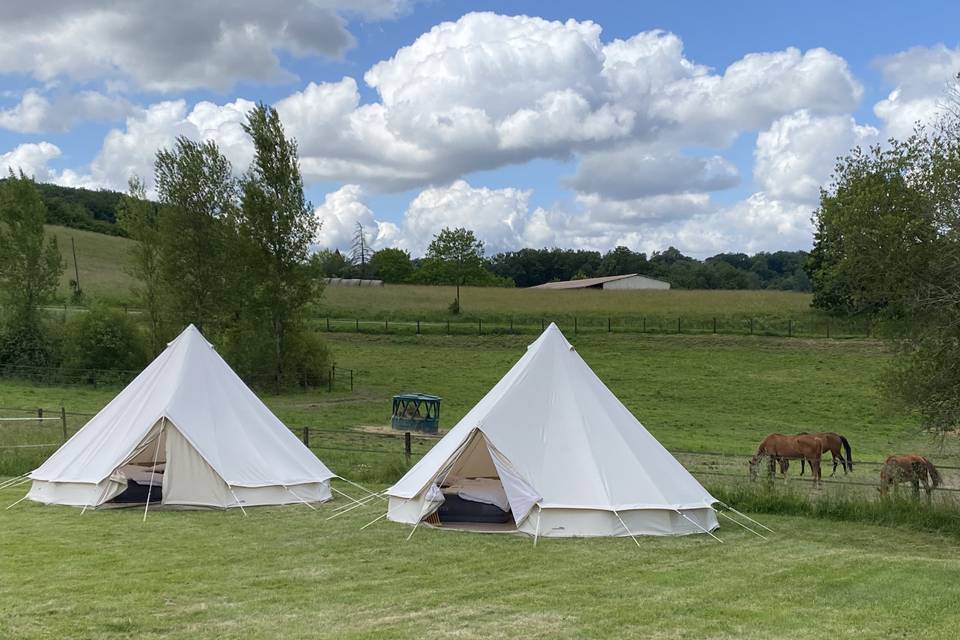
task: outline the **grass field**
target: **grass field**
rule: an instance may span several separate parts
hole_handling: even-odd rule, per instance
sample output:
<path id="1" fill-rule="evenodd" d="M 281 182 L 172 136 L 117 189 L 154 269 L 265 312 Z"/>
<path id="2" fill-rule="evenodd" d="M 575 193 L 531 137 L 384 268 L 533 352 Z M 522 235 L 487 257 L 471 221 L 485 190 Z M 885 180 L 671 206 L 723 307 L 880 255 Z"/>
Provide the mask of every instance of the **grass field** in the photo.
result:
<path id="1" fill-rule="evenodd" d="M 874 501 L 846 503 L 799 482 L 754 496 L 708 474 L 699 476 L 709 489 L 747 508 L 777 532 L 764 542 L 722 520 L 722 544 L 705 537 L 628 539 L 543 540 L 419 529 L 408 543 L 409 528 L 382 521 L 362 532 L 358 529 L 383 511 L 373 506 L 327 521 L 337 501 L 314 512 L 303 506 L 250 509 L 247 517 L 235 512 L 153 512 L 143 525 L 140 510 L 79 511 L 24 502 L 0 514 L 0 638 L 404 638 L 408 637 L 525 638 L 639 637 L 676 638 L 955 637 L 960 580 L 955 512 L 938 496 L 936 512 L 886 511 Z M 913 432 L 910 418 L 885 403 L 876 383 L 890 357 L 880 343 L 868 340 L 839 341 L 728 336 L 602 335 L 571 337 L 580 354 L 658 439 L 672 450 L 727 451 L 731 470 L 746 475 L 745 457 L 768 431 L 835 430 L 850 436 L 857 461 L 878 460 L 893 450 L 937 451 L 932 441 Z M 381 487 L 404 472 L 400 441 L 364 439 L 362 429 L 387 425 L 391 396 L 398 391 L 429 391 L 443 396 L 442 427 L 449 428 L 501 377 L 526 348 L 530 336 L 386 336 L 329 334 L 338 365 L 355 370 L 355 391 L 318 391 L 264 396 L 265 401 L 290 427 L 315 426 L 330 429 L 311 436 L 311 447 L 337 473 Z M 0 407 L 66 406 L 70 411 L 94 413 L 116 393 L 116 388 L 43 386 L 1 381 Z M 59 424 L 0 426 L 0 443 L 58 437 Z M 43 451 L 0 455 L 0 474 L 29 469 L 45 456 Z M 23 496 L 22 487 L 0 491 L 0 507 Z M 871 482 L 875 469 L 862 466 L 852 478 Z M 347 451 L 357 441 L 384 453 Z M 951 445 L 937 460 L 957 460 Z"/>
<path id="2" fill-rule="evenodd" d="M 626 539 L 541 540 L 536 547 L 529 538 L 436 531 L 421 527 L 407 543 L 408 527 L 382 521 L 360 533 L 359 528 L 378 514 L 378 506 L 328 521 L 334 502 L 314 512 L 303 506 L 249 509 L 247 518 L 238 512 L 152 512 L 143 525 L 139 509 L 87 512 L 65 507 L 46 507 L 26 502 L 0 514 L 3 531 L 0 541 L 0 637 L 25 640 L 45 638 L 146 639 L 417 638 L 824 638 L 956 637 L 960 566 L 955 539 L 903 529 L 793 517 L 760 516 L 777 533 L 765 542 L 729 525 L 721 528 L 722 545 L 704 536 L 642 539 L 640 549 Z M 3 504 L 20 496 L 18 491 L 0 491 Z"/>
<path id="3" fill-rule="evenodd" d="M 112 304 L 125 304 L 131 300 L 131 287 L 136 283 L 125 271 L 129 262 L 128 251 L 132 242 L 125 238 L 59 226 L 46 226 L 47 233 L 57 239 L 65 268 L 61 280 L 57 295 L 64 300 L 69 300 L 72 293 L 69 284 L 76 276 L 71 243 L 73 238 L 76 250 L 80 284 L 87 297 Z"/>

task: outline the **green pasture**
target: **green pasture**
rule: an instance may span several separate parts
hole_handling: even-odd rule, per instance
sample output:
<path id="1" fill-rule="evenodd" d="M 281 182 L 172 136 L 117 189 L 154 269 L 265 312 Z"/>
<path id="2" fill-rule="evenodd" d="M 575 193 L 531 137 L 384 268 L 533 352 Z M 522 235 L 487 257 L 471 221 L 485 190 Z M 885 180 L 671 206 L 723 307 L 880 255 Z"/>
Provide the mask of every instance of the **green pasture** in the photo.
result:
<path id="1" fill-rule="evenodd" d="M 408 527 L 381 520 L 362 532 L 358 529 L 383 511 L 376 505 L 327 521 L 340 499 L 312 511 L 303 505 L 224 512 L 151 512 L 144 524 L 139 508 L 88 512 L 25 502 L 0 513 L 0 637 L 23 640 L 57 638 L 109 640 L 134 637 L 146 639 L 405 638 L 809 638 L 953 638 L 960 618 L 955 604 L 960 596 L 960 569 L 955 538 L 898 528 L 774 515 L 757 516 L 776 531 L 766 542 L 725 522 L 719 531 L 723 544 L 704 536 L 641 539 L 639 548 L 629 539 L 532 540 L 526 537 L 437 531 L 422 526 L 407 543 Z M 20 497 L 19 489 L 0 491 L 3 505 Z"/>

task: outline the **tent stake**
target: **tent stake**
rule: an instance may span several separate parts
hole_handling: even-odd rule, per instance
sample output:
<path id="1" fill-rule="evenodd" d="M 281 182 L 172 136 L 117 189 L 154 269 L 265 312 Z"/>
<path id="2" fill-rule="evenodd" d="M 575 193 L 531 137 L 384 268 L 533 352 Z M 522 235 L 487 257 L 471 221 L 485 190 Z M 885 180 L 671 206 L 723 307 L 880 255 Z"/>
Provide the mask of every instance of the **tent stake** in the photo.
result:
<path id="1" fill-rule="evenodd" d="M 379 516 L 372 521 L 360 528 L 361 531 L 382 519 L 388 515 L 389 514 L 385 513 Z"/>
<path id="2" fill-rule="evenodd" d="M 613 510 L 621 524 L 636 544 L 638 548 L 642 546 L 640 544 L 634 535 L 629 529 L 617 511 Z"/>
<path id="3" fill-rule="evenodd" d="M 693 524 L 702 531 L 706 533 L 712 537 L 720 543 L 724 542 L 722 540 L 710 531 L 706 529 L 701 525 L 689 517 L 678 509 L 674 510 L 680 515 Z"/>
<path id="4" fill-rule="evenodd" d="M 155 454 L 151 471 L 151 480 L 148 489 L 148 493 L 142 523 L 145 523 L 149 507 L 154 479 L 156 474 L 155 469 L 158 457 L 160 444 L 161 439 L 165 425 L 165 418 L 161 420 L 161 426 L 156 438 L 157 441 L 155 449 Z"/>
<path id="5" fill-rule="evenodd" d="M 728 515 L 721 511 L 717 511 L 715 512 L 724 517 L 764 540 L 767 540 L 767 538 L 754 530 Z"/>
<path id="6" fill-rule="evenodd" d="M 766 526 L 749 517 L 735 509 L 723 502 L 717 501 L 717 503 L 738 515 L 766 530 L 771 533 L 775 533 L 773 530 Z"/>

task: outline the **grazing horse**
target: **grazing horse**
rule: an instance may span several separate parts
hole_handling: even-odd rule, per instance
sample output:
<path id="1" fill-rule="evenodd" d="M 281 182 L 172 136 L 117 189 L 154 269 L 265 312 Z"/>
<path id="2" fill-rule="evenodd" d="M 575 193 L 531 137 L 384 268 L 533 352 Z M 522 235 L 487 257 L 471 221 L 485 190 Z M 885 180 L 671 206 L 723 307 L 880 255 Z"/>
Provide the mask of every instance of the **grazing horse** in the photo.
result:
<path id="1" fill-rule="evenodd" d="M 785 478 L 790 459 L 798 459 L 803 460 L 810 465 L 815 483 L 819 486 L 821 478 L 821 460 L 823 449 L 821 441 L 814 437 L 807 435 L 800 435 L 794 436 L 779 434 L 770 434 L 763 440 L 749 463 L 751 479 L 757 479 L 759 465 L 764 457 L 768 458 L 768 474 L 772 479 L 775 469 L 775 464 L 779 463 L 781 473 Z"/>
<path id="2" fill-rule="evenodd" d="M 821 440 L 823 451 L 825 453 L 829 451 L 832 455 L 833 467 L 831 477 L 835 475 L 838 464 L 838 459 L 843 468 L 845 476 L 849 469 L 849 473 L 853 471 L 853 465 L 851 448 L 847 439 L 842 435 L 832 432 L 824 432 L 808 434 L 807 432 L 802 432 L 797 435 L 809 435 Z M 805 461 L 801 458 L 801 469 L 800 476 L 804 475 L 805 465 Z M 841 446 L 845 450 L 846 456 L 842 455 Z"/>
<path id="3" fill-rule="evenodd" d="M 890 455 L 884 463 L 881 469 L 879 490 L 882 497 L 886 496 L 891 486 L 895 489 L 897 484 L 903 482 L 911 482 L 914 496 L 919 498 L 919 485 L 922 483 L 928 501 L 930 501 L 932 491 L 942 484 L 941 476 L 932 463 L 925 457 L 915 454 Z"/>

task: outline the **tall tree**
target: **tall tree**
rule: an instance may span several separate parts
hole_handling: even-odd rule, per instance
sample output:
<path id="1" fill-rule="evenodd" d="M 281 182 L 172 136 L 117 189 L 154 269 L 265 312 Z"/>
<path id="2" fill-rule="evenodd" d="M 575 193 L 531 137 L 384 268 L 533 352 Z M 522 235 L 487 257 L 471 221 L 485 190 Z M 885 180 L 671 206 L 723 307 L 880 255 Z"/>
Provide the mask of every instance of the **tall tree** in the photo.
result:
<path id="1" fill-rule="evenodd" d="M 360 278 L 365 278 L 367 274 L 367 266 L 370 261 L 371 254 L 370 249 L 365 236 L 365 231 L 361 223 L 357 220 L 352 245 L 352 261 L 354 266 L 358 267 Z"/>
<path id="2" fill-rule="evenodd" d="M 408 281 L 415 271 L 408 251 L 396 248 L 385 248 L 374 253 L 370 261 L 370 267 L 373 275 L 387 283 L 403 283 Z"/>
<path id="3" fill-rule="evenodd" d="M 311 266 L 309 249 L 319 227 L 311 206 L 305 197 L 298 159 L 296 142 L 286 136 L 277 111 L 268 105 L 260 104 L 249 112 L 244 129 L 251 138 L 255 149 L 254 159 L 242 182 L 242 206 L 240 210 L 239 231 L 251 251 L 250 267 L 257 283 L 253 292 L 256 315 L 265 319 L 273 342 L 274 373 L 278 386 L 282 381 L 285 363 L 288 359 L 288 339 L 301 323 L 303 309 L 321 293 L 320 282 Z"/>
<path id="4" fill-rule="evenodd" d="M 160 203 L 165 205 L 159 226 L 163 257 L 161 264 L 163 281 L 172 316 L 183 323 L 193 322 L 202 331 L 210 325 L 222 326 L 224 319 L 230 316 L 239 294 L 232 279 L 240 274 L 234 263 L 236 235 L 234 223 L 237 211 L 237 184 L 230 164 L 213 141 L 196 142 L 180 136 L 172 149 L 162 149 L 157 154 L 155 165 L 156 187 Z"/>
<path id="5" fill-rule="evenodd" d="M 489 276 L 484 263 L 484 246 L 482 241 L 477 240 L 473 232 L 464 228 L 449 229 L 444 227 L 433 239 L 428 248 L 424 269 L 436 273 L 438 278 L 443 283 L 456 285 L 456 297 L 450 308 L 453 313 L 459 313 L 461 308 L 460 299 L 460 287 L 466 284 L 472 279 L 482 279 Z"/>
<path id="6" fill-rule="evenodd" d="M 41 306 L 54 295 L 63 269 L 62 259 L 55 238 L 45 238 L 46 211 L 34 182 L 23 174 L 16 176 L 11 171 L 9 179 L 0 182 L 0 300 L 5 308 L 4 329 L 0 347 L 0 360 L 17 364 L 45 365 L 49 358 L 48 344 L 42 328 Z"/>
<path id="7" fill-rule="evenodd" d="M 128 192 L 120 201 L 116 209 L 117 221 L 134 243 L 130 250 L 130 273 L 142 284 L 133 288 L 134 292 L 146 314 L 150 329 L 150 346 L 152 353 L 158 353 L 163 347 L 162 314 L 163 310 L 162 293 L 163 286 L 161 264 L 163 253 L 161 242 L 159 205 L 148 200 L 144 181 L 135 175 L 128 181 Z"/>

